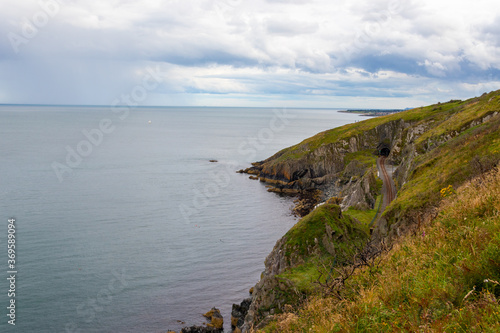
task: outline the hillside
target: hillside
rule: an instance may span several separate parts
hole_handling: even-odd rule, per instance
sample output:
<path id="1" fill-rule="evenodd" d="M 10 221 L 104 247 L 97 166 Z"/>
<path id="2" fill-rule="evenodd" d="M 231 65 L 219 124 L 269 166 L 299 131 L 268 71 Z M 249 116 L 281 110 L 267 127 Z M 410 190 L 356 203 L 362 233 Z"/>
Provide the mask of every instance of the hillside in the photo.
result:
<path id="1" fill-rule="evenodd" d="M 263 331 L 272 332 L 500 332 L 500 318 L 500 171 L 496 169 L 462 185 L 456 192 L 450 191 L 438 210 L 438 217 L 428 224 L 417 229 L 415 233 L 399 239 L 391 251 L 381 256 L 379 265 L 375 267 L 365 267 L 347 280 L 340 297 L 313 295 L 295 308 L 289 308 L 275 318 Z"/>
<path id="2" fill-rule="evenodd" d="M 320 133 L 263 161 L 255 163 L 245 171 L 274 186 L 275 192 L 298 193 L 317 191 L 319 201 L 328 201 L 298 222 L 276 245 L 266 261 L 266 270 L 256 288 L 243 330 L 262 329 L 268 332 L 433 331 L 499 331 L 500 266 L 500 197 L 500 178 L 497 167 L 500 160 L 500 90 L 465 101 L 452 101 L 367 120 Z M 381 183 L 376 178 L 375 162 L 379 154 L 386 155 L 395 170 L 393 175 L 398 192 L 395 199 L 380 216 L 374 218 L 381 195 Z M 369 222 L 375 224 L 370 231 Z"/>

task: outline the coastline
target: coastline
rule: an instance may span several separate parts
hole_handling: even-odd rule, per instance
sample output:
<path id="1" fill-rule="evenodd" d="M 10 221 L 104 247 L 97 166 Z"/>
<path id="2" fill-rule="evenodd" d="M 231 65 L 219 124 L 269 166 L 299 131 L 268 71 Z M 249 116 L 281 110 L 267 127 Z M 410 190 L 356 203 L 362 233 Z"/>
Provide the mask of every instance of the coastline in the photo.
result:
<path id="1" fill-rule="evenodd" d="M 368 117 L 376 117 L 388 115 L 401 112 L 408 110 L 409 109 L 351 109 L 347 110 L 339 111 L 340 113 L 357 114 L 361 116 Z"/>

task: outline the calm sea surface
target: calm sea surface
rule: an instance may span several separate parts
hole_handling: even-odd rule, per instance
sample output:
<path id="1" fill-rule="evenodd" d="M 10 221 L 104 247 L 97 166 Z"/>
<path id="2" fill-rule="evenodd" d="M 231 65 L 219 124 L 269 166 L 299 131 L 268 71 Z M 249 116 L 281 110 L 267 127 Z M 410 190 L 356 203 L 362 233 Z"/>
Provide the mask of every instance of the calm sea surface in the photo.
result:
<path id="1" fill-rule="evenodd" d="M 22 106 L 0 106 L 0 228 L 0 268 L 0 332 L 162 332 L 204 322 L 202 314 L 214 306 L 220 308 L 229 328 L 231 305 L 248 297 L 248 289 L 257 282 L 264 267 L 263 261 L 276 242 L 297 220 L 290 215 L 291 200 L 267 192 L 264 185 L 234 172 L 321 131 L 363 119 L 358 116 L 322 109 L 208 108 L 139 108 L 132 110 L 100 107 Z M 16 327 L 7 324 L 8 313 L 7 219 L 16 217 Z"/>

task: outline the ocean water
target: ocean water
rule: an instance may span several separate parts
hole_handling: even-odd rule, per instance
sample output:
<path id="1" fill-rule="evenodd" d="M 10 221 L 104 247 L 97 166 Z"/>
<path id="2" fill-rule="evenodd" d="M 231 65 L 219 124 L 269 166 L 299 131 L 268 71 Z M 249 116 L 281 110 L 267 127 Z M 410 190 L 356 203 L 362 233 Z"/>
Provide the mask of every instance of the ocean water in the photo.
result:
<path id="1" fill-rule="evenodd" d="M 257 282 L 264 267 L 263 261 L 276 242 L 297 220 L 290 213 L 292 199 L 269 193 L 264 185 L 234 172 L 323 130 L 362 120 L 359 116 L 337 112 L 333 109 L 199 108 L 161 108 L 113 109 L 105 107 L 19 106 L 0 106 L 0 227 L 0 252 L 2 272 L 0 282 L 0 332 L 162 332 L 204 322 L 202 314 L 214 306 L 220 308 L 229 328 L 231 305 L 247 297 L 249 288 Z M 9 288 L 7 258 L 7 220 L 16 218 L 16 327 L 8 325 Z"/>

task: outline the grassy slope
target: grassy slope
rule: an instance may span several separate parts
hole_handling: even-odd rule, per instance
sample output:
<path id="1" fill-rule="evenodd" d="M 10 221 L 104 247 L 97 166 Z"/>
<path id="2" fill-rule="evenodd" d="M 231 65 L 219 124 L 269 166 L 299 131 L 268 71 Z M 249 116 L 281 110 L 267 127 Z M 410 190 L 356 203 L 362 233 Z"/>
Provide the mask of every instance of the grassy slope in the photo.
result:
<path id="1" fill-rule="evenodd" d="M 369 230 L 367 224 L 360 223 L 347 215 L 343 215 L 339 206 L 335 204 L 327 203 L 319 207 L 299 221 L 295 226 L 290 229 L 284 237 L 286 241 L 284 248 L 285 254 L 287 258 L 295 263 L 302 262 L 298 266 L 296 263 L 292 269 L 291 267 L 277 277 L 281 280 L 288 282 L 291 287 L 286 291 L 280 291 L 289 304 L 294 304 L 299 300 L 298 295 L 312 295 L 318 292 L 317 284 L 315 283 L 318 279 L 320 275 L 318 268 L 322 262 L 331 262 L 333 258 L 324 246 L 322 241 L 325 235 L 325 225 L 328 224 L 333 232 L 335 232 L 335 240 L 332 241 L 336 250 L 343 253 L 355 251 L 355 247 L 362 247 L 368 241 L 369 235 Z"/>
<path id="2" fill-rule="evenodd" d="M 457 112 L 460 106 L 469 102 L 456 101 L 422 108 L 414 109 L 390 115 L 374 118 L 325 131 L 307 139 L 296 145 L 285 149 L 277 153 L 275 156 L 279 156 L 275 162 L 280 162 L 303 157 L 311 152 L 324 145 L 337 142 L 341 140 L 346 140 L 353 136 L 361 134 L 385 123 L 402 119 L 408 122 L 424 122 L 430 119 L 440 122 L 444 121 L 452 113 Z"/>
<path id="3" fill-rule="evenodd" d="M 358 210 L 352 207 L 350 207 L 343 213 L 345 214 L 355 218 L 365 225 L 367 225 L 367 226 L 371 223 L 375 216 L 383 198 L 382 195 L 378 195 L 376 199 L 376 202 L 373 209 L 367 210 Z"/>
<path id="4" fill-rule="evenodd" d="M 425 143 L 425 141 L 453 131 L 458 131 L 473 120 L 493 112 L 500 110 L 500 91 L 496 91 L 477 98 L 470 99 L 465 101 L 452 101 L 414 109 L 390 115 L 374 118 L 325 131 L 307 139 L 296 145 L 282 150 L 275 155 L 273 163 L 280 163 L 284 161 L 301 158 L 324 145 L 338 142 L 342 140 L 347 140 L 353 136 L 359 135 L 383 124 L 395 121 L 404 120 L 405 122 L 414 124 L 434 122 L 433 129 L 427 132 L 418 139 L 417 143 L 421 144 Z"/>
<path id="5" fill-rule="evenodd" d="M 345 235 L 350 239 L 354 240 L 360 238 L 368 234 L 368 228 L 364 225 L 356 222 L 348 216 L 343 216 L 339 206 L 332 204 L 324 204 L 303 218 L 285 234 L 287 249 L 287 256 L 291 255 L 292 249 L 294 255 L 308 256 L 308 246 L 314 246 L 314 239 L 321 239 L 325 232 L 325 224 L 328 224 L 337 235 Z M 349 245 L 341 241 L 338 245 L 340 247 L 345 247 Z"/>
<path id="6" fill-rule="evenodd" d="M 286 313 L 266 329 L 270 332 L 303 332 L 368 331 L 372 332 L 425 331 L 432 329 L 439 332 L 500 331 L 499 310 L 500 286 L 490 282 L 484 283 L 485 278 L 500 281 L 500 198 L 500 176 L 496 173 L 495 180 L 489 178 L 487 182 L 483 178 L 460 189 L 457 195 L 452 194 L 440 209 L 440 216 L 420 234 L 407 237 L 387 256 L 384 265 L 376 276 L 362 272 L 348 282 L 346 299 L 342 302 L 329 298 L 313 297 L 296 313 Z M 280 153 L 279 159 L 298 158 L 324 144 L 348 137 L 386 122 L 402 118 L 415 124 L 432 122 L 434 126 L 416 141 L 417 150 L 420 154 L 415 161 L 415 169 L 385 213 L 389 221 L 404 214 L 419 214 L 430 206 L 438 207 L 442 199 L 440 190 L 444 188 L 458 188 L 473 177 L 483 173 L 500 160 L 500 117 L 469 129 L 443 144 L 436 146 L 442 137 L 469 127 L 472 122 L 500 109 L 500 92 L 494 92 L 475 99 L 440 104 L 365 121 L 324 132 Z M 299 274 L 289 277 L 301 285 L 301 274 L 311 280 L 318 275 L 313 266 L 318 262 L 309 261 Z M 463 299 L 475 286 L 475 291 Z"/>
<path id="7" fill-rule="evenodd" d="M 440 214 L 429 226 L 425 226 L 415 235 L 408 236 L 400 241 L 390 253 L 385 255 L 383 263 L 378 273 L 371 275 L 365 270 L 348 281 L 346 299 L 341 301 L 332 298 L 312 297 L 296 312 L 286 313 L 266 328 L 266 332 L 469 332 L 500 332 L 500 285 L 494 283 L 500 281 L 500 173 L 498 169 L 484 177 L 480 177 L 458 189 L 456 194 L 449 194 L 440 207 Z"/>
<path id="8" fill-rule="evenodd" d="M 416 167 L 408 181 L 400 190 L 397 197 L 387 209 L 385 213 L 390 222 L 395 215 L 406 215 L 438 204 L 440 200 L 439 190 L 450 185 L 456 187 L 500 160 L 500 118 L 496 116 L 494 120 L 474 127 L 463 132 L 458 136 L 426 153 L 419 156 L 416 161 Z M 459 111 L 454 113 L 452 117 L 425 133 L 417 140 L 417 144 L 424 145 L 429 138 L 445 134 L 444 129 L 447 129 L 449 133 L 463 127 L 478 117 L 491 113 L 491 110 L 500 110 L 499 96 L 491 97 L 487 96 L 484 100 L 494 99 L 494 104 L 488 103 L 466 102 L 461 104 Z M 457 124 L 451 126 L 452 120 L 456 120 Z"/>

